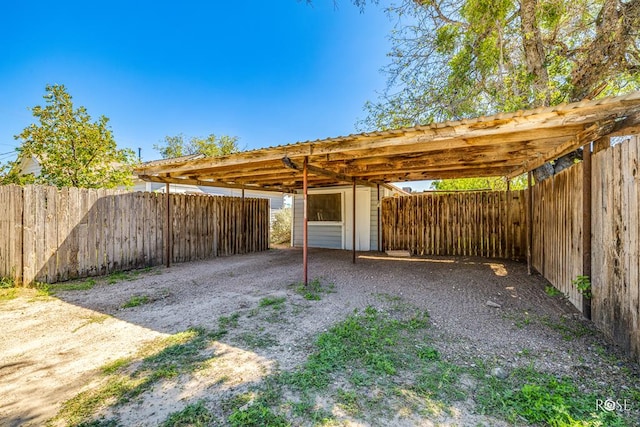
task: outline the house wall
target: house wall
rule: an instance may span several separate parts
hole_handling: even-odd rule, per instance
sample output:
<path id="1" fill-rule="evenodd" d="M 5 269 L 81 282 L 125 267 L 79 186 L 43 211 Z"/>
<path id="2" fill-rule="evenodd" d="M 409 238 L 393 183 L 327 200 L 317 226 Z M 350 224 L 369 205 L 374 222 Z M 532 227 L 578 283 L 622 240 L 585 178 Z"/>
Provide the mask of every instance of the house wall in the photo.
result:
<path id="1" fill-rule="evenodd" d="M 346 249 L 351 239 L 344 233 L 351 232 L 350 225 L 346 223 L 351 220 L 350 213 L 352 208 L 346 205 L 352 202 L 352 186 L 343 186 L 319 189 L 309 189 L 310 194 L 321 192 L 343 192 L 343 221 L 339 224 L 320 223 L 308 221 L 309 247 L 340 249 Z M 370 196 L 369 210 L 370 214 L 368 222 L 370 251 L 378 251 L 378 200 L 377 189 L 358 185 L 357 191 L 367 191 Z M 292 246 L 303 246 L 303 193 L 296 193 L 293 198 Z M 380 201 L 384 197 L 393 196 L 393 191 L 380 187 Z M 356 205 L 356 211 L 362 207 Z"/>

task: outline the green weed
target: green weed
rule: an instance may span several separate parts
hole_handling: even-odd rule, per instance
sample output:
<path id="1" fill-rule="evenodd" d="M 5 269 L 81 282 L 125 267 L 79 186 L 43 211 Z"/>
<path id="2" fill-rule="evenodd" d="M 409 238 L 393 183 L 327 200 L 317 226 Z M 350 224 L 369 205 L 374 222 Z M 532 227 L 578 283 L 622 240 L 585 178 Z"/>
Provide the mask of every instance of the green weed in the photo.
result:
<path id="1" fill-rule="evenodd" d="M 224 330 L 228 329 L 229 328 L 234 328 L 238 326 L 238 322 L 240 315 L 240 313 L 234 313 L 230 316 L 221 316 L 218 320 L 219 327 Z"/>
<path id="2" fill-rule="evenodd" d="M 545 293 L 551 297 L 563 296 L 564 295 L 561 291 L 550 285 L 546 285 L 548 286 L 545 286 Z"/>
<path id="3" fill-rule="evenodd" d="M 269 297 L 264 297 L 266 298 L 261 299 L 259 303 L 259 307 L 272 307 L 275 309 L 280 309 L 282 308 L 285 301 L 286 301 L 286 297 L 277 297 L 273 298 Z"/>
<path id="4" fill-rule="evenodd" d="M 334 292 L 335 285 L 333 284 L 323 285 L 319 279 L 315 278 L 305 286 L 303 283 L 297 285 L 295 288 L 296 292 L 308 300 L 315 301 L 321 300 L 323 294 L 330 293 Z"/>
<path id="5" fill-rule="evenodd" d="M 66 291 L 89 290 L 93 288 L 96 284 L 96 280 L 91 278 L 80 282 L 57 283 L 48 285 L 48 290 L 51 295 L 55 295 L 57 292 Z"/>
<path id="6" fill-rule="evenodd" d="M 212 413 L 205 405 L 203 401 L 197 401 L 199 402 L 187 406 L 181 411 L 170 414 L 166 420 L 160 425 L 163 427 L 202 427 L 211 426 L 217 423 L 216 417 Z"/>
<path id="7" fill-rule="evenodd" d="M 139 396 L 161 380 L 175 377 L 181 374 L 192 372 L 202 366 L 211 356 L 203 352 L 213 339 L 219 337 L 219 332 L 208 332 L 201 328 L 194 328 L 152 342 L 146 345 L 134 359 L 120 359 L 105 365 L 101 370 L 107 377 L 102 385 L 94 389 L 88 390 L 63 403 L 62 408 L 53 421 L 61 420 L 72 426 L 84 422 L 92 422 L 91 417 L 101 408 L 111 405 L 118 405 L 129 401 Z"/>
<path id="8" fill-rule="evenodd" d="M 145 295 L 140 295 L 142 296 L 133 296 L 120 307 L 123 308 L 131 308 L 139 306 L 145 304 L 149 303 L 151 301 L 149 297 Z"/>
<path id="9" fill-rule="evenodd" d="M 111 273 L 107 277 L 107 284 L 115 284 L 119 282 L 126 281 L 132 281 L 138 279 L 141 271 L 119 271 Z"/>
<path id="10" fill-rule="evenodd" d="M 278 343 L 277 339 L 272 335 L 267 333 L 255 332 L 246 332 L 238 335 L 238 340 L 242 343 L 247 347 L 251 349 L 268 348 L 277 345 Z"/>
<path id="11" fill-rule="evenodd" d="M 262 404 L 254 404 L 243 410 L 236 410 L 229 416 L 228 421 L 232 427 L 262 427 L 266 426 L 275 427 L 284 427 L 292 425 L 282 416 L 273 413 L 273 412 L 269 407 Z"/>
<path id="12" fill-rule="evenodd" d="M 591 334 L 591 330 L 579 322 L 564 318 L 561 318 L 557 321 L 551 320 L 548 316 L 540 317 L 540 322 L 544 325 L 560 333 L 564 340 L 570 341 Z"/>
<path id="13" fill-rule="evenodd" d="M 6 277 L 0 277 L 0 289 L 5 289 L 14 288 L 15 286 L 14 280 L 12 278 Z"/>
<path id="14" fill-rule="evenodd" d="M 19 294 L 19 292 L 17 288 L 3 288 L 1 289 L 0 290 L 0 301 L 7 301 L 12 300 L 17 298 Z"/>
<path id="15" fill-rule="evenodd" d="M 613 412 L 596 411 L 595 403 L 599 396 L 594 393 L 581 392 L 570 378 L 557 378 L 551 375 L 537 372 L 529 368 L 522 368 L 513 372 L 508 381 L 502 380 L 492 377 L 485 377 L 476 393 L 476 401 L 481 412 L 499 415 L 513 423 L 525 420 L 529 423 L 535 424 L 557 426 L 626 426 L 625 420 L 619 415 Z"/>

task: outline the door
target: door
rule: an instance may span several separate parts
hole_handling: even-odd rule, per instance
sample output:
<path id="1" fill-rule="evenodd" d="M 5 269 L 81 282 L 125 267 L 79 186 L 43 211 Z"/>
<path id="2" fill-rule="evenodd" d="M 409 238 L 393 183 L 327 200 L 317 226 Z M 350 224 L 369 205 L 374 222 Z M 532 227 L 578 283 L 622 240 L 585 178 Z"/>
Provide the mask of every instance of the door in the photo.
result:
<path id="1" fill-rule="evenodd" d="M 371 192 L 367 187 L 363 189 L 356 189 L 356 250 L 361 251 L 370 251 Z M 345 234 L 344 239 L 345 245 L 344 249 L 353 250 L 353 200 L 352 189 L 345 192 L 346 205 L 345 208 Z"/>

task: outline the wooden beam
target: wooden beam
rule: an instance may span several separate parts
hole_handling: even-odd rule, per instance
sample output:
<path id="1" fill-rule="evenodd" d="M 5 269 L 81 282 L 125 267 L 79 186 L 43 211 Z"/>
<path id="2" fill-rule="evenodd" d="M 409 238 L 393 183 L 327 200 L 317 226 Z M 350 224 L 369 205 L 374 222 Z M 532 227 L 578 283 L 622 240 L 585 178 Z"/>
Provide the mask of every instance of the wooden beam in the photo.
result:
<path id="1" fill-rule="evenodd" d="M 582 146 L 610 133 L 615 125 L 615 121 L 611 119 L 601 123 L 595 123 L 578 133 L 575 138 L 559 145 L 556 148 L 532 161 L 528 161 L 524 166 L 518 168 L 505 175 L 509 178 L 513 178 L 527 172 L 535 169 L 547 162 L 558 158 L 565 154 L 575 150 Z"/>
<path id="2" fill-rule="evenodd" d="M 594 141 L 593 146 L 593 154 L 597 153 L 610 147 L 611 145 L 610 137 L 608 136 L 604 136 Z"/>
<path id="3" fill-rule="evenodd" d="M 144 181 L 162 183 L 169 183 L 191 185 L 224 188 L 240 189 L 244 188 L 262 191 L 285 192 L 291 192 L 292 188 L 288 188 L 279 186 L 251 186 L 249 185 L 211 181 L 166 177 L 146 175 L 139 175 L 137 176 Z"/>
<path id="4" fill-rule="evenodd" d="M 609 135 L 610 137 L 632 135 L 640 133 L 640 111 L 635 113 L 631 114 L 623 120 L 617 122 Z"/>
<path id="5" fill-rule="evenodd" d="M 357 184 L 366 186 L 375 187 L 376 184 L 368 181 L 357 179 L 354 177 L 332 171 L 324 169 L 311 165 L 307 165 L 307 170 L 313 174 L 321 176 L 325 176 L 334 179 L 339 182 L 351 182 L 356 179 Z M 295 163 L 288 157 L 282 157 L 282 163 L 288 168 L 296 170 L 301 170 L 300 166 Z"/>

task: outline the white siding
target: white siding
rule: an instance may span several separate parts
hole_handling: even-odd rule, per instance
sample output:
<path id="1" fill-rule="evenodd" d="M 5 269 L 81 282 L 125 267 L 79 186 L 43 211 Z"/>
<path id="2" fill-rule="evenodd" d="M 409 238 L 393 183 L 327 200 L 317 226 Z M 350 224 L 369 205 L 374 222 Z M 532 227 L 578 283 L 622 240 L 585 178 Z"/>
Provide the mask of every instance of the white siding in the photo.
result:
<path id="1" fill-rule="evenodd" d="M 338 249 L 342 248 L 342 224 L 314 224 L 312 220 L 308 224 L 308 229 L 309 247 Z M 302 246 L 303 242 L 303 198 L 301 194 L 296 194 L 293 201 L 294 213 L 293 236 L 293 246 Z"/>

